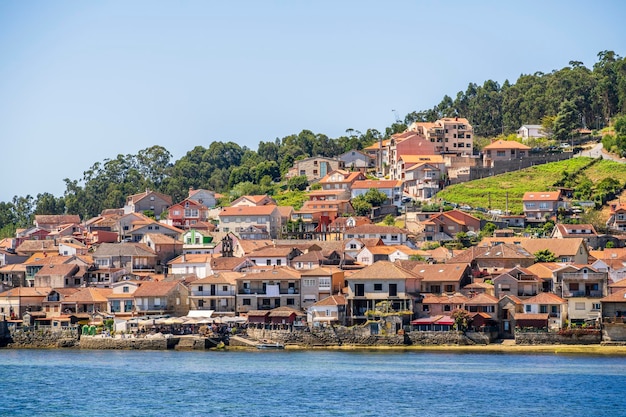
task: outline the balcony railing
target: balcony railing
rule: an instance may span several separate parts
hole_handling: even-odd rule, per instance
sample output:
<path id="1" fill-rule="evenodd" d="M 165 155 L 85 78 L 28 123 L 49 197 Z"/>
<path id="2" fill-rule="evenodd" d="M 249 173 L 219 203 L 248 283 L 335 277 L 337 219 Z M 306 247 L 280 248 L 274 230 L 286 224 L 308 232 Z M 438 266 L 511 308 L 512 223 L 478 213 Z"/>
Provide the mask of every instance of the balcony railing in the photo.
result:
<path id="1" fill-rule="evenodd" d="M 585 274 L 581 273 L 564 273 L 562 277 L 563 281 L 570 281 L 574 280 L 576 281 L 580 280 L 581 281 L 593 281 L 602 282 L 607 279 L 607 273 L 589 273 Z"/>
<path id="2" fill-rule="evenodd" d="M 603 292 L 598 290 L 596 291 L 586 291 L 582 290 L 584 291 L 564 291 L 563 293 L 563 297 L 589 297 L 596 298 L 603 297 Z"/>

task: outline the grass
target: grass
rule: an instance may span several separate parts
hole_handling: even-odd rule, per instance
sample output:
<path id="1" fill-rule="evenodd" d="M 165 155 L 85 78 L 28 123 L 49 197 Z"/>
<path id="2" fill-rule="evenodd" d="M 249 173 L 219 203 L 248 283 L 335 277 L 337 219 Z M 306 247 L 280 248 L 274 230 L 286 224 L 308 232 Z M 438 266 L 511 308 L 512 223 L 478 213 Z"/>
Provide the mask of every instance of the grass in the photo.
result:
<path id="1" fill-rule="evenodd" d="M 525 192 L 555 191 L 559 188 L 555 185 L 562 177 L 564 172 L 573 173 L 583 169 L 583 177 L 588 177 L 595 183 L 610 176 L 626 184 L 626 164 L 605 160 L 601 160 L 592 165 L 593 158 L 579 157 L 562 161 L 540 165 L 521 170 L 450 186 L 438 193 L 437 197 L 446 201 L 478 207 L 506 210 L 508 205 L 508 211 L 519 214 L 523 213 L 522 199 Z"/>

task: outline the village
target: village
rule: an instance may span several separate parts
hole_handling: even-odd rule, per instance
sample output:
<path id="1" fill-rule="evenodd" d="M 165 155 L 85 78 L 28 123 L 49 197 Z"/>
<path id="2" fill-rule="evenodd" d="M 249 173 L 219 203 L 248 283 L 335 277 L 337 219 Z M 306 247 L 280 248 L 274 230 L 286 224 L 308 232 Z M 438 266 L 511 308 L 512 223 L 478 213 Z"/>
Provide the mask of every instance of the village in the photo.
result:
<path id="1" fill-rule="evenodd" d="M 626 344 L 626 249 L 621 231 L 626 230 L 626 206 L 612 204 L 609 227 L 615 234 L 599 234 L 591 224 L 557 222 L 557 213 L 576 215 L 581 206 L 572 204 L 571 190 L 529 190 L 523 197 L 523 215 L 453 204 L 444 209 L 436 194 L 449 185 L 571 157 L 574 152 L 534 152 L 522 139 L 541 134 L 539 126 L 522 126 L 518 132 L 523 141 L 498 140 L 485 147 L 480 156 L 473 155 L 473 128 L 466 119 L 456 117 L 430 123 L 414 122 L 407 130 L 360 151 L 350 151 L 337 158 L 313 157 L 295 161 L 287 177 L 305 176 L 309 182 L 308 199 L 300 209 L 278 205 L 271 195 L 245 195 L 219 208 L 219 195 L 211 190 L 190 188 L 186 199 L 174 203 L 169 196 L 151 190 L 127 196 L 125 207 L 106 209 L 97 217 L 81 219 L 78 215 L 36 215 L 33 227 L 18 230 L 15 237 L 0 241 L 0 318 L 6 328 L 9 347 L 12 334 L 37 329 L 52 332 L 73 329 L 81 336 L 126 339 L 160 334 L 209 336 L 221 342 L 248 338 L 250 346 L 281 346 L 288 341 L 302 341 L 307 334 L 325 331 L 337 336 L 324 344 L 347 343 L 346 332 L 377 343 L 493 343 L 504 340 L 516 343 Z M 375 190 L 387 200 L 364 215 L 355 210 L 352 201 Z M 445 246 L 461 234 L 474 237 L 484 233 L 478 244 L 461 249 Z M 557 223 L 548 237 L 523 233 L 527 225 L 540 225 L 550 221 Z M 441 204 L 438 211 L 422 211 L 420 204 Z M 390 226 L 381 221 L 390 216 L 395 220 Z"/>

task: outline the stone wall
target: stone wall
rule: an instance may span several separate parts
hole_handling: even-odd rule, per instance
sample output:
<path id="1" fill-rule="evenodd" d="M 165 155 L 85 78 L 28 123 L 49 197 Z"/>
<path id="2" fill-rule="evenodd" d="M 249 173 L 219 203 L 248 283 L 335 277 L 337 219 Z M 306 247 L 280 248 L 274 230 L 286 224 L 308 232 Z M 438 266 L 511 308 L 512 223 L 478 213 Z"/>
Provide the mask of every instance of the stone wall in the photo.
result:
<path id="1" fill-rule="evenodd" d="M 82 349 L 120 350 L 163 350 L 172 349 L 179 343 L 179 338 L 175 337 L 166 338 L 164 337 L 126 338 L 118 338 L 95 336 L 86 336 L 82 335 L 78 346 Z"/>
<path id="2" fill-rule="evenodd" d="M 538 345 L 561 344 L 574 344 L 578 345 L 599 344 L 602 342 L 602 333 L 598 331 L 591 334 L 575 334 L 577 333 L 563 335 L 558 333 L 530 333 L 519 332 L 515 334 L 515 342 L 519 345 Z"/>
<path id="3" fill-rule="evenodd" d="M 602 327 L 603 341 L 608 342 L 626 342 L 626 324 L 622 323 L 604 323 Z"/>
<path id="4" fill-rule="evenodd" d="M 42 348 L 73 347 L 77 346 L 78 340 L 78 333 L 76 329 L 59 330 L 55 329 L 35 329 L 29 330 L 15 329 L 10 331 L 10 338 L 7 344 L 7 348 Z"/>
<path id="5" fill-rule="evenodd" d="M 317 347 L 347 345 L 360 346 L 390 346 L 413 345 L 460 345 L 489 344 L 489 335 L 476 334 L 472 339 L 460 332 L 410 332 L 403 335 L 372 335 L 367 327 L 359 327 L 349 328 L 340 327 L 336 328 L 318 329 L 309 332 L 305 331 L 297 331 L 293 332 L 278 330 L 254 329 L 248 329 L 248 336 L 254 339 L 261 340 L 265 339 L 270 340 L 288 345 L 293 344 L 308 347 Z"/>

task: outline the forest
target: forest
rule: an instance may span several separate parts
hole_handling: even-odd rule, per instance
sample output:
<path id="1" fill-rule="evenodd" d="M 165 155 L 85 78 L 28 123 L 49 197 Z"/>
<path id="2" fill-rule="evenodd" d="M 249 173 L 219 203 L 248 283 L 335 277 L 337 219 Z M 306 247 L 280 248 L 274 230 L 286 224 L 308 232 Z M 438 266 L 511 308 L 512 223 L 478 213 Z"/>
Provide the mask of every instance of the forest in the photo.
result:
<path id="1" fill-rule="evenodd" d="M 95 163 L 78 179 L 65 178 L 66 189 L 62 197 L 43 192 L 36 196 L 16 196 L 9 202 L 0 202 L 0 237 L 14 236 L 16 228 L 30 227 L 34 214 L 77 214 L 86 219 L 100 214 L 103 209 L 123 207 L 127 196 L 149 189 L 170 195 L 175 202 L 186 198 L 190 187 L 209 189 L 224 194 L 226 202 L 243 194 L 266 193 L 276 196 L 286 190 L 300 191 L 309 184 L 296 177 L 287 182 L 281 180 L 295 160 L 312 156 L 334 157 L 353 149 L 359 150 L 405 129 L 413 122 L 432 122 L 443 117 L 464 117 L 473 125 L 476 139 L 474 152 L 480 152 L 480 138 L 490 138 L 512 134 L 523 124 L 541 124 L 552 138 L 565 141 L 574 130 L 581 128 L 599 130 L 611 124 L 616 126 L 615 134 L 603 138 L 604 147 L 621 154 L 626 153 L 626 60 L 611 50 L 597 53 L 598 61 L 589 69 L 580 61 L 570 61 L 566 67 L 547 73 L 522 74 L 515 83 L 487 80 L 481 85 L 470 83 L 465 91 L 459 91 L 454 99 L 446 94 L 440 103 L 429 109 L 411 112 L 381 132 L 373 128 L 363 132 L 348 128 L 343 136 L 334 138 L 307 130 L 268 142 L 259 142 L 257 151 L 233 142 L 214 141 L 207 147 L 197 146 L 175 162 L 168 150 L 158 145 L 140 151 L 135 155 L 121 155 Z M 284 204 L 289 204 L 294 194 L 282 198 Z"/>

